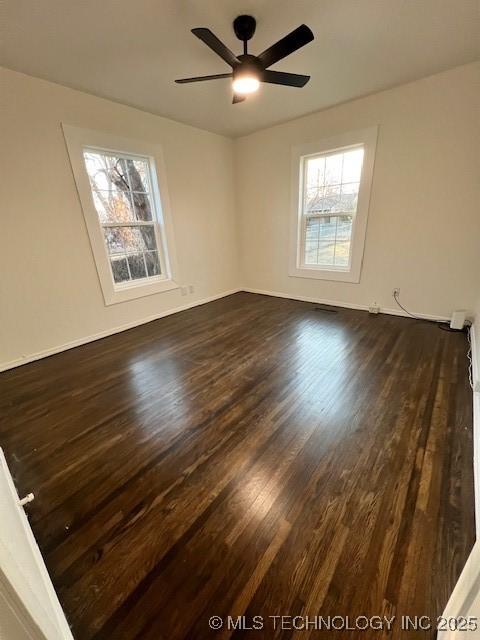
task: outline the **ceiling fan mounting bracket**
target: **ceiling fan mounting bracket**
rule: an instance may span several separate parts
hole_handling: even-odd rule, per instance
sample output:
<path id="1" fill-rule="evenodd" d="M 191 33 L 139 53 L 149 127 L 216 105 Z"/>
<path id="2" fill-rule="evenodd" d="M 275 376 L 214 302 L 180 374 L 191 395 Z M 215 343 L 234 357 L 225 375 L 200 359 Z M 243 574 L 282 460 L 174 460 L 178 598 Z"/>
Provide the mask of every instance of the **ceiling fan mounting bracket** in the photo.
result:
<path id="1" fill-rule="evenodd" d="M 253 36 L 255 32 L 256 26 L 256 21 L 254 17 L 249 15 L 240 15 L 234 20 L 233 25 L 234 32 L 238 39 L 244 42 L 250 40 Z"/>

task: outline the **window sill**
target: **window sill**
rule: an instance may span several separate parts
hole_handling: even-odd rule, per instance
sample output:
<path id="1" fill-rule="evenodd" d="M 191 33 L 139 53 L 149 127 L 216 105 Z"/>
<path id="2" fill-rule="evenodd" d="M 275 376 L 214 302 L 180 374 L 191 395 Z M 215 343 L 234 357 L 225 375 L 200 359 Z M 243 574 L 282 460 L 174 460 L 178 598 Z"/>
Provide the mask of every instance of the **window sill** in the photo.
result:
<path id="1" fill-rule="evenodd" d="M 131 284 L 114 287 L 112 286 L 111 290 L 105 293 L 105 304 L 108 306 L 114 304 L 123 302 L 142 297 L 177 289 L 180 287 L 173 279 L 161 279 L 152 282 L 137 284 Z"/>
<path id="2" fill-rule="evenodd" d="M 354 283 L 359 283 L 360 279 L 360 273 L 355 273 L 352 269 L 348 270 L 334 269 L 313 268 L 303 267 L 294 267 L 289 270 L 289 276 L 294 277 L 314 279 L 343 282 Z"/>

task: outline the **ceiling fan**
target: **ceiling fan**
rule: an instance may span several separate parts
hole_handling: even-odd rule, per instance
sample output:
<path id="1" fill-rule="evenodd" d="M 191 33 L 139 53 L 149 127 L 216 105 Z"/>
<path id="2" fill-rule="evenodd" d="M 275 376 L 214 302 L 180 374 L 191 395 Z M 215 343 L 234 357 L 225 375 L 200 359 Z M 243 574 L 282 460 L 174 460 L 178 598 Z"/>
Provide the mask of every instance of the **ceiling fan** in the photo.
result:
<path id="1" fill-rule="evenodd" d="M 233 28 L 237 38 L 243 42 L 243 54 L 237 56 L 207 28 L 193 28 L 192 32 L 226 62 L 232 67 L 232 73 L 227 73 L 179 79 L 174 81 L 179 84 L 227 78 L 233 78 L 232 86 L 234 93 L 233 100 L 234 104 L 245 100 L 247 95 L 256 91 L 262 82 L 302 88 L 309 80 L 311 76 L 268 70 L 270 66 L 312 41 L 315 37 L 309 27 L 304 23 L 257 56 L 248 53 L 247 44 L 254 34 L 256 27 L 256 20 L 250 15 L 240 15 L 233 21 Z"/>

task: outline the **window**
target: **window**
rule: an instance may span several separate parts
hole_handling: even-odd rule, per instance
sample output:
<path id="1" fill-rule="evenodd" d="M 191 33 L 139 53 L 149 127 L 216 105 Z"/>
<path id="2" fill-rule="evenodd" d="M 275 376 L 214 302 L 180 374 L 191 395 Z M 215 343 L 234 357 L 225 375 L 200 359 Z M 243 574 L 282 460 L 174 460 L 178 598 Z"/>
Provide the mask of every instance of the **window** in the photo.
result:
<path id="1" fill-rule="evenodd" d="M 94 203 L 102 229 L 114 282 L 120 284 L 159 277 L 165 270 L 161 265 L 161 253 L 159 256 L 156 228 L 157 217 L 151 190 L 150 164 L 147 158 L 129 156 L 91 149 L 84 149 L 85 163 L 90 182 Z"/>
<path id="2" fill-rule="evenodd" d="M 298 195 L 298 200 L 294 202 L 295 222 L 293 233 L 295 239 L 290 275 L 355 282 L 359 282 L 366 227 L 376 134 L 375 128 L 295 149 L 293 154 L 294 170 L 294 190 Z"/>
<path id="3" fill-rule="evenodd" d="M 303 163 L 302 233 L 303 264 L 343 269 L 348 269 L 350 265 L 350 249 L 353 220 L 356 210 L 364 151 L 363 146 L 346 151 L 307 157 Z"/>
<path id="4" fill-rule="evenodd" d="M 157 181 L 157 160 L 161 166 L 162 161 L 160 149 L 141 142 L 122 140 L 108 135 L 63 125 L 66 140 L 106 304 L 110 304 L 176 288 L 171 271 L 173 240 L 166 213 L 167 204 L 165 179 L 160 186 Z"/>

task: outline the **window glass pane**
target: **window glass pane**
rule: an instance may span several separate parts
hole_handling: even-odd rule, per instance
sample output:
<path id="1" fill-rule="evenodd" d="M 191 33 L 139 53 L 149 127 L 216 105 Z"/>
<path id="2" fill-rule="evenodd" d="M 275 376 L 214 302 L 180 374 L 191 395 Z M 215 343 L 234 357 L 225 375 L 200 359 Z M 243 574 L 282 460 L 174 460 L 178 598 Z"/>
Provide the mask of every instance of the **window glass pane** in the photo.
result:
<path id="1" fill-rule="evenodd" d="M 111 264 L 112 272 L 114 280 L 117 283 L 128 281 L 130 277 L 127 265 L 127 261 L 125 257 L 121 258 L 111 258 L 110 262 Z"/>
<path id="2" fill-rule="evenodd" d="M 316 264 L 317 260 L 317 253 L 319 238 L 319 219 L 309 218 L 306 223 L 305 240 L 305 257 L 304 259 L 306 264 Z"/>
<path id="3" fill-rule="evenodd" d="M 128 168 L 131 187 L 132 191 L 145 192 L 151 193 L 148 162 L 143 159 L 136 159 L 134 160 L 128 159 Z"/>
<path id="4" fill-rule="evenodd" d="M 349 263 L 350 248 L 351 242 L 352 226 L 353 216 L 339 216 L 336 233 L 335 256 L 335 266 L 347 267 Z"/>
<path id="5" fill-rule="evenodd" d="M 135 253 L 157 249 L 155 235 L 153 226 L 147 226 L 137 227 L 134 226 L 130 227 L 108 227 L 104 228 L 104 235 L 109 255 L 121 253 Z"/>
<path id="6" fill-rule="evenodd" d="M 135 220 L 132 204 L 129 193 L 116 190 L 105 191 L 92 188 L 92 193 L 95 206 L 101 223 L 118 222 L 130 222 Z"/>
<path id="7" fill-rule="evenodd" d="M 154 228 L 153 226 L 109 227 L 104 227 L 104 236 L 108 252 L 111 258 L 112 271 L 115 282 L 119 283 L 124 281 L 133 280 L 161 275 L 161 269 Z"/>
<path id="8" fill-rule="evenodd" d="M 320 240 L 318 248 L 317 260 L 317 264 L 324 266 L 332 266 L 334 263 L 334 252 L 335 246 L 334 241 L 330 240 Z"/>
<path id="9" fill-rule="evenodd" d="M 134 205 L 135 216 L 137 220 L 142 221 L 152 221 L 152 210 L 150 198 L 149 194 L 143 193 L 133 192 L 132 197 Z"/>
<path id="10" fill-rule="evenodd" d="M 319 188 L 317 187 L 324 184 L 325 161 L 325 157 L 321 157 L 313 158 L 309 158 L 307 161 L 306 189 Z"/>
<path id="11" fill-rule="evenodd" d="M 343 153 L 332 155 L 326 157 L 325 178 L 325 184 L 330 185 L 337 185 L 341 184 L 342 178 L 342 167 Z"/>
<path id="12" fill-rule="evenodd" d="M 125 254 L 125 246 L 122 233 L 123 228 L 118 227 L 114 228 L 104 228 L 104 235 L 109 255 L 121 254 Z"/>
<path id="13" fill-rule="evenodd" d="M 324 194 L 325 190 L 323 186 L 318 188 L 316 187 L 311 189 L 307 191 L 306 196 L 305 206 L 305 210 L 309 212 L 320 212 L 324 210 Z"/>
<path id="14" fill-rule="evenodd" d="M 132 159 L 99 152 L 84 151 L 85 163 L 91 186 L 95 206 L 101 222 L 127 222 L 136 220 L 147 221 L 153 220 L 151 199 L 148 161 L 143 159 Z"/>
<path id="15" fill-rule="evenodd" d="M 139 227 L 142 241 L 143 245 L 142 250 L 157 250 L 157 244 L 155 234 L 154 225 L 150 226 L 145 226 Z"/>
<path id="16" fill-rule="evenodd" d="M 359 188 L 359 183 L 350 183 L 348 184 L 344 184 L 342 185 L 340 202 L 339 211 L 351 212 L 355 212 L 357 207 L 358 194 Z"/>
<path id="17" fill-rule="evenodd" d="M 335 242 L 336 232 L 337 218 L 328 216 L 319 219 L 319 234 L 320 240 Z"/>
<path id="18" fill-rule="evenodd" d="M 364 152 L 364 148 L 359 148 L 345 153 L 344 153 L 343 162 L 342 183 L 359 182 L 361 174 Z"/>
<path id="19" fill-rule="evenodd" d="M 307 219 L 306 230 L 305 255 L 305 264 L 334 264 L 335 231 L 336 227 L 336 217 L 320 217 Z"/>
<path id="20" fill-rule="evenodd" d="M 145 278 L 147 274 L 144 260 L 143 253 L 137 253 L 139 254 L 128 255 L 128 262 L 132 279 Z"/>
<path id="21" fill-rule="evenodd" d="M 106 154 L 101 152 L 85 151 L 84 154 L 85 162 L 92 189 L 129 191 L 126 161 L 120 157 Z"/>
<path id="22" fill-rule="evenodd" d="M 159 258 L 157 251 L 152 251 L 145 253 L 145 257 L 146 261 L 148 276 L 156 276 L 161 274 L 161 270 Z"/>
<path id="23" fill-rule="evenodd" d="M 340 184 L 335 186 L 327 186 L 325 189 L 325 195 L 323 209 L 324 212 L 332 212 L 339 211 L 340 203 L 341 188 Z"/>
<path id="24" fill-rule="evenodd" d="M 328 212 L 355 211 L 364 152 L 363 147 L 342 153 L 312 158 L 307 158 L 305 174 L 304 212 Z"/>
<path id="25" fill-rule="evenodd" d="M 323 216 L 308 218 L 306 222 L 305 233 L 305 254 L 304 258 L 305 264 L 338 267 L 346 267 L 349 263 L 350 248 L 353 218 L 352 216 L 334 216 Z"/>

